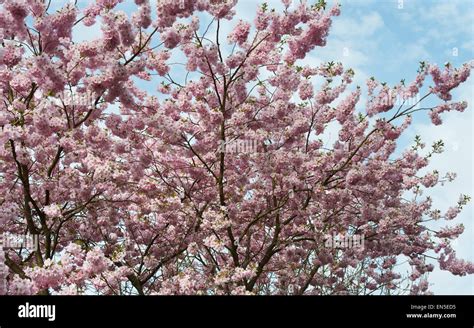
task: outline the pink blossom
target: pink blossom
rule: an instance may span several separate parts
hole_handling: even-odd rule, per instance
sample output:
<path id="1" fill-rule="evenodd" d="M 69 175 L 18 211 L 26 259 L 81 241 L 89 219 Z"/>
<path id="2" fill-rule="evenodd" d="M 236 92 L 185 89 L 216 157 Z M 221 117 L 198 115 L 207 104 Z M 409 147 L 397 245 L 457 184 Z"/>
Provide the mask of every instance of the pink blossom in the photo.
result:
<path id="1" fill-rule="evenodd" d="M 305 81 L 301 83 L 299 87 L 299 93 L 300 97 L 302 100 L 306 100 L 312 98 L 314 93 L 313 90 L 313 86 L 310 81 Z"/>
<path id="2" fill-rule="evenodd" d="M 162 40 L 163 38 L 164 43 L 167 48 L 171 49 L 176 47 L 180 41 L 180 37 L 178 32 L 173 28 L 167 28 L 161 35 Z"/>
<path id="3" fill-rule="evenodd" d="M 447 211 L 444 216 L 445 216 L 446 220 L 451 220 L 457 217 L 457 216 L 461 211 L 459 207 L 450 207 Z"/>
<path id="4" fill-rule="evenodd" d="M 233 43 L 237 43 L 241 45 L 246 42 L 247 39 L 249 34 L 250 30 L 251 27 L 249 23 L 242 20 L 240 20 L 236 27 L 234 29 L 228 36 L 228 40 Z"/>
<path id="5" fill-rule="evenodd" d="M 59 206 L 55 204 L 47 206 L 43 209 L 43 210 L 46 215 L 51 218 L 60 217 L 61 215 L 61 210 Z"/>

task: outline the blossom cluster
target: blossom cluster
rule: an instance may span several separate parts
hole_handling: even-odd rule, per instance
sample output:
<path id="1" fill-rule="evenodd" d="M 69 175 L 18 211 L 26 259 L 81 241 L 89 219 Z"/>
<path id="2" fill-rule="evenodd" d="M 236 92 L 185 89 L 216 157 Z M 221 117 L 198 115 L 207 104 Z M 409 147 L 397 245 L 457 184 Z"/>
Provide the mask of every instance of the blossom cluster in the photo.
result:
<path id="1" fill-rule="evenodd" d="M 340 8 L 283 0 L 284 11 L 273 10 L 266 4 L 258 6 L 254 21 L 235 18 L 236 1 L 178 0 L 135 0 L 135 13 L 120 11 L 122 0 L 96 0 L 85 8 L 69 3 L 53 13 L 43 1 L 2 0 L 0 8 L 0 232 L 40 234 L 38 251 L 4 251 L 8 266 L 6 294 L 205 294 L 209 295 L 262 294 L 384 294 L 396 292 L 429 293 L 428 275 L 435 267 L 428 259 L 435 252 L 440 269 L 459 275 L 473 274 L 473 264 L 457 258 L 451 243 L 465 231 L 463 225 L 429 226 L 430 219 L 454 222 L 469 198 L 465 196 L 443 214 L 422 191 L 455 178 L 437 171 L 421 174 L 442 147 L 440 143 L 428 157 L 421 152 L 422 144 L 398 152 L 397 143 L 411 125 L 413 115 L 424 115 L 415 105 L 404 102 L 424 92 L 440 101 L 427 109 L 434 125 L 442 124 L 440 115 L 467 109 L 466 102 L 452 100 L 451 92 L 468 79 L 471 68 L 424 64 L 413 81 L 392 86 L 372 78 L 367 81 L 367 93 L 352 84 L 356 72 L 338 62 L 299 66 L 312 50 L 325 46 L 332 22 L 340 13 Z M 363 247 L 326 247 L 326 236 L 364 236 Z M 100 33 L 91 41 L 75 40 L 76 29 L 94 26 Z M 321 139 L 332 125 L 339 126 L 335 142 L 326 146 Z M 412 272 L 399 272 L 400 261 L 408 261 Z M 395 99 L 402 99 L 402 107 L 394 108 Z M 143 84 L 153 87 L 153 92 L 144 90 Z M 224 24 L 232 29 L 224 36 Z"/>

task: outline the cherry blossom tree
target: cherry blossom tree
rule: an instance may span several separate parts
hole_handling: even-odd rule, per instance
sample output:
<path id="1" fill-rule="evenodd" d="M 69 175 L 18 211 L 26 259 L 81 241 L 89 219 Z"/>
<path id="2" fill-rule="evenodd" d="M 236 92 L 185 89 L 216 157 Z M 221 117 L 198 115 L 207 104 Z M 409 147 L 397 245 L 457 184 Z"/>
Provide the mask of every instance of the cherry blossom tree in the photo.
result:
<path id="1" fill-rule="evenodd" d="M 429 294 L 428 274 L 437 262 L 440 268 L 461 276 L 474 273 L 474 264 L 457 258 L 451 244 L 463 231 L 462 224 L 433 230 L 430 221 L 454 220 L 470 197 L 464 195 L 445 214 L 438 211 L 422 191 L 455 178 L 453 173 L 419 173 L 442 149 L 442 142 L 436 143 L 428 154 L 422 154 L 423 142 L 418 136 L 413 146 L 396 155 L 397 141 L 412 122 L 412 115 L 428 115 L 436 126 L 446 111 L 463 111 L 468 104 L 452 100 L 451 92 L 469 77 L 471 66 L 453 67 L 422 63 L 415 81 L 391 86 L 372 78 L 367 83 L 366 104 L 361 101 L 363 89 L 351 83 L 356 72 L 340 63 L 328 62 L 312 66 L 300 66 L 301 60 L 316 48 L 325 46 L 333 17 L 341 13 L 338 5 L 283 0 L 285 11 L 273 11 L 267 4 L 257 5 L 255 21 L 235 20 L 235 1 L 227 0 L 135 0 L 133 13 L 119 10 L 122 0 L 96 0 L 85 7 L 71 2 L 54 11 L 44 0 L 0 0 L 0 131 L 0 233 L 40 235 L 36 249 L 5 249 L 7 294 L 316 294 Z M 333 236 L 362 236 L 363 244 L 355 247 L 326 243 Z M 93 41 L 76 41 L 75 30 L 85 26 L 100 31 Z M 337 141 L 328 146 L 322 141 L 330 123 L 339 125 Z M 435 106 L 422 107 L 428 97 L 437 101 Z M 231 33 L 222 32 L 232 23 Z"/>

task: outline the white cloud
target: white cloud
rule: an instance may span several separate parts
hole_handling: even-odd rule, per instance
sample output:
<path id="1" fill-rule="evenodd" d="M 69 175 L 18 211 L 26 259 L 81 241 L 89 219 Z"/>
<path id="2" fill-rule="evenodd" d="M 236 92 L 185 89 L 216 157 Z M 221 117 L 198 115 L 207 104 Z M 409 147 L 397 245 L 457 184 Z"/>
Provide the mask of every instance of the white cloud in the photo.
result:
<path id="1" fill-rule="evenodd" d="M 429 167 L 430 171 L 436 169 L 442 173 L 449 171 L 457 173 L 457 179 L 453 182 L 431 190 L 428 194 L 432 197 L 434 205 L 443 212 L 449 207 L 455 205 L 461 193 L 474 196 L 473 153 L 474 146 L 473 139 L 474 117 L 473 113 L 474 107 L 474 79 L 472 77 L 455 92 L 454 98 L 469 101 L 469 106 L 464 113 L 452 112 L 443 116 L 443 125 L 436 127 L 429 123 L 420 123 L 413 126 L 413 134 L 419 134 L 428 146 L 441 138 L 445 144 L 445 152 L 434 157 Z M 472 275 L 467 277 L 455 278 L 449 273 L 438 269 L 430 275 L 432 285 L 431 290 L 437 294 L 474 294 L 474 279 Z M 459 258 L 474 261 L 474 251 L 473 247 L 474 231 L 473 219 L 474 215 L 474 206 L 470 203 L 455 220 L 449 225 L 463 223 L 465 227 L 465 233 L 453 244 Z"/>
<path id="2" fill-rule="evenodd" d="M 335 36 L 345 39 L 355 39 L 366 38 L 371 36 L 377 31 L 384 26 L 383 20 L 379 13 L 375 12 L 371 12 L 365 15 L 364 15 L 358 19 L 346 16 L 342 16 L 335 21 L 334 27 L 331 32 Z"/>

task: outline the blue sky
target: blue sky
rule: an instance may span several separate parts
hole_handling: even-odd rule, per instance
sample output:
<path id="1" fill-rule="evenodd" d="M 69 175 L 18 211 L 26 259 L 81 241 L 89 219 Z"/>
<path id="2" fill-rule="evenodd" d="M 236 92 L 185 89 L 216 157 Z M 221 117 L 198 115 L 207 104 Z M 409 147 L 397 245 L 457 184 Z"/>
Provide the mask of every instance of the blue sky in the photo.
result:
<path id="1" fill-rule="evenodd" d="M 303 62 L 307 64 L 316 65 L 322 61 L 341 61 L 345 67 L 352 67 L 356 74 L 354 83 L 364 86 L 367 78 L 373 76 L 380 80 L 393 85 L 404 79 L 409 83 L 415 77 L 420 61 L 436 63 L 440 66 L 447 62 L 457 66 L 474 59 L 474 1 L 468 0 L 339 0 L 342 7 L 341 16 L 335 18 L 326 47 L 316 49 Z M 457 180 L 442 187 L 438 187 L 425 193 L 433 198 L 435 205 L 443 211 L 456 203 L 461 193 L 474 196 L 473 184 L 473 133 L 474 77 L 472 77 L 452 94 L 454 99 L 469 101 L 469 108 L 463 113 L 452 113 L 442 116 L 444 122 L 442 126 L 434 127 L 423 112 L 414 117 L 414 123 L 403 140 L 399 145 L 400 149 L 408 147 L 416 134 L 420 134 L 428 146 L 441 138 L 445 143 L 445 152 L 435 157 L 429 169 L 436 169 L 443 173 L 454 170 L 458 175 Z M 436 294 L 474 294 L 474 280 L 472 276 L 460 278 L 436 269 L 431 276 L 431 290 Z M 463 223 L 466 228 L 465 233 L 454 245 L 459 257 L 474 261 L 474 232 L 473 228 L 474 208 L 470 203 L 452 224 Z M 237 19 L 252 20 L 258 5 L 264 1 L 240 0 L 237 6 L 237 15 L 236 20 L 223 26 L 224 33 L 231 29 Z M 79 27 L 75 36 L 85 40 L 97 37 L 98 30 Z M 128 12 L 135 7 L 132 0 L 127 0 L 119 7 Z M 283 9 L 280 0 L 266 0 L 270 8 Z M 151 91 L 156 91 L 156 86 L 149 85 Z M 80 4 L 87 4 L 89 0 L 80 0 Z M 333 136 L 337 135 L 337 131 L 333 130 Z M 334 2 L 327 0 L 330 5 Z"/>
<path id="2" fill-rule="evenodd" d="M 353 68 L 356 73 L 355 83 L 364 86 L 366 79 L 374 76 L 379 80 L 394 85 L 404 78 L 408 83 L 415 78 L 420 61 L 435 63 L 441 66 L 448 61 L 456 67 L 474 59 L 474 2 L 470 0 L 341 0 L 341 15 L 335 19 L 325 47 L 317 49 L 304 61 L 309 64 L 316 65 L 321 61 L 341 61 L 345 66 Z M 456 203 L 461 193 L 474 195 L 473 170 L 473 133 L 474 77 L 472 77 L 453 93 L 453 99 L 465 100 L 469 102 L 469 108 L 463 113 L 451 112 L 443 117 L 444 125 L 435 127 L 423 113 L 414 116 L 414 123 L 399 145 L 401 150 L 408 146 L 416 134 L 420 134 L 428 146 L 442 138 L 445 143 L 445 152 L 435 157 L 428 169 L 438 169 L 442 174 L 449 171 L 457 172 L 458 176 L 454 182 L 433 189 L 424 193 L 433 197 L 434 204 L 443 211 Z M 461 278 L 453 276 L 448 272 L 437 269 L 430 275 L 431 289 L 435 294 L 474 294 L 474 278 L 470 276 Z M 466 231 L 454 245 L 459 257 L 474 261 L 474 232 L 473 228 L 474 208 L 470 203 L 452 224 L 464 223 Z M 245 12 L 244 17 L 251 15 L 254 0 L 240 1 L 238 13 Z M 279 0 L 267 1 L 269 5 L 278 8 Z M 337 130 L 332 135 L 337 136 Z"/>
<path id="3" fill-rule="evenodd" d="M 339 2 L 343 5 L 341 16 L 335 19 L 326 48 L 315 51 L 314 56 L 326 60 L 338 60 L 355 69 L 357 83 L 362 84 L 367 77 L 374 76 L 379 80 L 394 84 L 403 79 L 410 82 L 415 76 L 421 60 L 436 63 L 441 66 L 448 61 L 456 66 L 474 59 L 474 2 L 467 0 L 406 0 L 402 1 L 394 0 L 348 0 Z M 473 195 L 473 130 L 474 78 L 472 77 L 453 94 L 453 98 L 470 102 L 469 107 L 464 113 L 449 113 L 443 117 L 444 124 L 436 128 L 423 113 L 414 117 L 414 124 L 401 144 L 400 149 L 406 147 L 416 134 L 420 134 L 427 145 L 441 138 L 445 143 L 445 152 L 434 159 L 429 169 L 437 169 L 442 173 L 453 171 L 458 174 L 456 181 L 425 193 L 433 198 L 434 204 L 443 211 L 457 201 L 460 193 Z M 435 294 L 474 294 L 474 281 L 473 276 L 458 278 L 445 271 L 436 270 L 430 275 L 431 289 Z M 463 223 L 466 229 L 462 237 L 454 244 L 459 257 L 474 261 L 473 207 L 470 203 L 452 224 Z M 344 55 L 343 48 L 348 49 Z"/>

